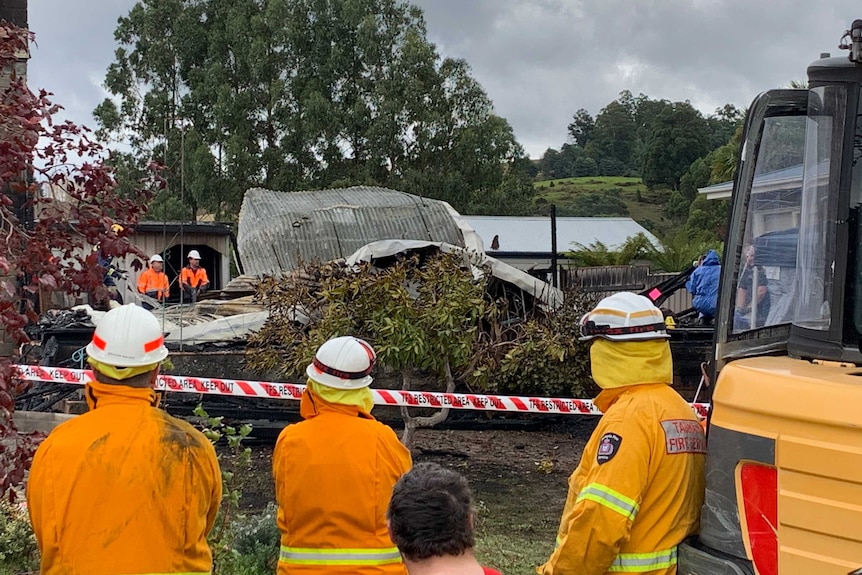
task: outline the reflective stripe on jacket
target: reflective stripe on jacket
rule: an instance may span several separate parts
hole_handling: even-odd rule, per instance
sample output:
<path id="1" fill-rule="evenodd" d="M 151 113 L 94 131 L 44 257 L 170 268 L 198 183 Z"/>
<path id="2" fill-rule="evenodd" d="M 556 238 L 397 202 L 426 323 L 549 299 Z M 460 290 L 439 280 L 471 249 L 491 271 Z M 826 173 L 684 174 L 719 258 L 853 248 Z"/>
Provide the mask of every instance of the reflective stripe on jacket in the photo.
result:
<path id="1" fill-rule="evenodd" d="M 180 276 L 180 284 L 188 285 L 194 288 L 198 288 L 205 284 L 209 283 L 208 277 L 205 269 L 201 267 L 194 269 L 188 266 L 182 268 Z"/>
<path id="2" fill-rule="evenodd" d="M 652 575 L 672 575 L 676 573 L 677 545 L 686 537 L 696 532 L 705 483 L 705 439 L 700 425 L 690 407 L 675 391 L 665 384 L 646 384 L 603 390 L 595 401 L 605 413 L 584 449 L 580 464 L 569 480 L 569 490 L 557 538 L 557 546 L 547 563 L 536 570 L 542 575 L 603 575 L 607 573 L 648 573 Z"/>
<path id="3" fill-rule="evenodd" d="M 376 549 L 351 549 L 301 548 L 281 546 L 279 560 L 284 563 L 296 565 L 317 565 L 321 566 L 328 565 L 382 565 L 401 562 L 400 551 L 395 547 Z"/>
<path id="4" fill-rule="evenodd" d="M 174 418 L 154 406 L 157 398 L 152 390 L 90 382 L 84 391 L 92 410 L 57 427 L 39 447 L 32 464 L 27 489 L 28 510 L 41 553 L 41 574 L 62 575 L 77 573 L 92 575 L 210 573 L 213 558 L 205 537 L 214 525 L 222 494 L 221 476 L 215 452 L 209 440 L 187 423 Z"/>
<path id="5" fill-rule="evenodd" d="M 169 280 L 164 272 L 157 272 L 151 268 L 147 268 L 141 275 L 138 280 L 138 289 L 139 293 L 145 294 L 150 291 L 157 291 L 156 299 L 162 299 L 162 297 L 169 297 Z"/>
<path id="6" fill-rule="evenodd" d="M 281 552 L 277 570 L 279 575 L 323 573 L 402 575 L 406 572 L 397 549 L 389 538 L 385 516 L 394 483 L 412 466 L 409 451 L 401 444 L 393 431 L 356 407 L 325 402 L 308 387 L 302 398 L 300 408 L 305 421 L 288 426 L 280 435 L 273 454 L 273 470 L 278 508 L 277 522 L 281 532 Z"/>

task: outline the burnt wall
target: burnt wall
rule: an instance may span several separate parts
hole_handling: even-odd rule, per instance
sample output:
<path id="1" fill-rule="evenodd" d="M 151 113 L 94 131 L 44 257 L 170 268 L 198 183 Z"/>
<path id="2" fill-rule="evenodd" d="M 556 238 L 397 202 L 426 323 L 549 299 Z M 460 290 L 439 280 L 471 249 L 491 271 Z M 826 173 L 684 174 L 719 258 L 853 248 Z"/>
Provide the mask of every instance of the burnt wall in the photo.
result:
<path id="1" fill-rule="evenodd" d="M 9 21 L 19 27 L 24 28 L 28 28 L 28 0 L 0 0 L 0 19 Z"/>

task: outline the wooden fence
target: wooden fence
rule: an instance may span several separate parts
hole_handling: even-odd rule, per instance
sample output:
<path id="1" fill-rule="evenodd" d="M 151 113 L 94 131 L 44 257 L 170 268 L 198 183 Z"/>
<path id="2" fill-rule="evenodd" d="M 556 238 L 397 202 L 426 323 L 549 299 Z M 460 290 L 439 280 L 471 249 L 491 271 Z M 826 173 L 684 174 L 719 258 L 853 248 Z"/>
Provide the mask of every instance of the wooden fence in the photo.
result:
<path id="1" fill-rule="evenodd" d="M 678 275 L 674 273 L 651 273 L 648 266 L 640 265 L 620 265 L 617 266 L 581 267 L 560 270 L 560 288 L 565 289 L 576 286 L 586 292 L 595 293 L 599 298 L 620 291 L 640 292 Z M 691 307 L 692 303 L 691 295 L 686 289 L 680 288 L 662 305 L 677 313 Z"/>

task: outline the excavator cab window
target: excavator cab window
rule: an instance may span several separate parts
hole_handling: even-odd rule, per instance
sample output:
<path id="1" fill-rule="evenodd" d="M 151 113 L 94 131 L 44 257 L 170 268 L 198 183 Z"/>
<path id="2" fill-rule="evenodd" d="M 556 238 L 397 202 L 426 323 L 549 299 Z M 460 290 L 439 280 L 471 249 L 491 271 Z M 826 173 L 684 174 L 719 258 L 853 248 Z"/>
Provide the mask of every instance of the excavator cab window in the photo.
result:
<path id="1" fill-rule="evenodd" d="M 831 301 L 835 268 L 838 205 L 839 197 L 838 191 L 846 106 L 846 87 L 839 85 L 812 88 L 809 95 L 809 109 L 807 122 L 801 214 L 797 255 L 796 302 L 793 319 L 794 324 L 810 330 L 827 331 L 832 323 Z"/>
<path id="2" fill-rule="evenodd" d="M 849 222 L 850 232 L 848 262 L 848 278 L 847 303 L 846 308 L 850 318 L 845 324 L 845 340 L 849 344 L 862 348 L 862 250 L 859 245 L 862 240 L 862 87 L 860 93 L 855 119 L 855 128 L 853 134 L 853 146 L 850 189 L 849 194 Z"/>
<path id="3" fill-rule="evenodd" d="M 797 250 L 802 222 L 805 184 L 805 165 L 810 92 L 803 89 L 782 89 L 764 92 L 753 103 L 746 118 L 745 132 L 734 185 L 731 215 L 729 222 L 715 331 L 714 369 L 717 374 L 727 361 L 752 355 L 780 352 L 786 348 L 792 321 L 795 315 L 798 271 Z"/>
<path id="4" fill-rule="evenodd" d="M 737 261 L 735 288 L 732 300 L 733 308 L 731 332 L 737 333 L 787 322 L 791 319 L 795 279 L 797 235 L 802 209 L 803 163 L 807 118 L 803 115 L 780 115 L 765 118 L 754 173 L 744 228 L 741 232 L 741 256 Z"/>

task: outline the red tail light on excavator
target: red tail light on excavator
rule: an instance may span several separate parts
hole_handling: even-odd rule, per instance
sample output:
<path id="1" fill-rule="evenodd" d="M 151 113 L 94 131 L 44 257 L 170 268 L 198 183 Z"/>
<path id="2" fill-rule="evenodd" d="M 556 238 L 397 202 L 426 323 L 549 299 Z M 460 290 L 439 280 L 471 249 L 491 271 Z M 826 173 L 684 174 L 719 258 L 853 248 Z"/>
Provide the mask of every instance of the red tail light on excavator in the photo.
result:
<path id="1" fill-rule="evenodd" d="M 743 521 L 745 542 L 758 575 L 778 575 L 777 504 L 777 471 L 775 467 L 753 462 L 742 462 L 739 471 L 740 514 Z"/>

